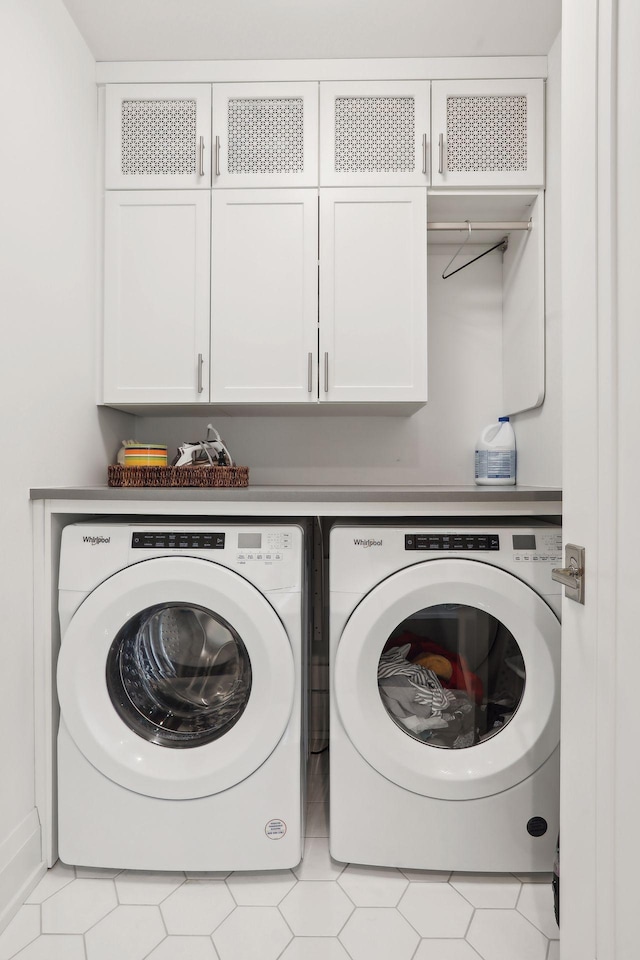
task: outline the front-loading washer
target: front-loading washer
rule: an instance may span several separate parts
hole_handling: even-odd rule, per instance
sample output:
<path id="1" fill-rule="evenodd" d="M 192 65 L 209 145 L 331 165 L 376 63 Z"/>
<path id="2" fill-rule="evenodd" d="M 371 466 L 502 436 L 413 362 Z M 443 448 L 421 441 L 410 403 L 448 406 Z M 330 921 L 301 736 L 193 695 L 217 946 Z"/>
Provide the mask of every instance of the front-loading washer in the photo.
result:
<path id="1" fill-rule="evenodd" d="M 69 864 L 130 869 L 208 871 L 263 870 L 294 867 L 302 857 L 305 749 L 306 591 L 304 523 L 207 523 L 87 522 L 66 526 L 62 535 L 59 583 L 61 642 L 57 673 L 60 719 L 58 738 L 58 838 L 60 859 Z"/>
<path id="2" fill-rule="evenodd" d="M 551 568 L 561 561 L 561 527 L 552 521 L 517 519 L 473 519 L 356 525 L 338 522 L 330 531 L 330 850 L 339 861 L 443 871 L 500 872 L 552 871 L 559 816 L 559 762 L 560 588 L 551 578 Z"/>

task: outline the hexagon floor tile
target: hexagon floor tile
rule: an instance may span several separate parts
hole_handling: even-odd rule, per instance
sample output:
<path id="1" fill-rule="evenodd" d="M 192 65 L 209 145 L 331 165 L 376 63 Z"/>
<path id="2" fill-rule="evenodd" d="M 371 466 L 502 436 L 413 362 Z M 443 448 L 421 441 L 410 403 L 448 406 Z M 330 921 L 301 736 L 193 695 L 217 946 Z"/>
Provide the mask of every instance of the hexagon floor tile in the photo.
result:
<path id="1" fill-rule="evenodd" d="M 554 919 L 550 876 L 462 874 L 348 865 L 333 861 L 329 855 L 326 801 L 312 800 L 303 861 L 298 867 L 267 873 L 153 873 L 68 867 L 59 863 L 44 876 L 0 936 L 0 960 L 189 960 L 390 960 L 514 960 L 559 960 L 558 929 Z M 327 796 L 316 784 L 315 797 Z"/>

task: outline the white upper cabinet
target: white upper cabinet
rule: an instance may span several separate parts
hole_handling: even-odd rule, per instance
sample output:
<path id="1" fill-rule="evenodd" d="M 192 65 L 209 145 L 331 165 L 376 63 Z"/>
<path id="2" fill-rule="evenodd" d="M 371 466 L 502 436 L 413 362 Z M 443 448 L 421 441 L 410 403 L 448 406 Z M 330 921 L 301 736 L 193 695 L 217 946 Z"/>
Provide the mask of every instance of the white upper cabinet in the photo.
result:
<path id="1" fill-rule="evenodd" d="M 213 132 L 213 187 L 295 187 L 318 186 L 318 84 L 314 82 L 303 83 L 239 83 L 214 85 Z"/>
<path id="2" fill-rule="evenodd" d="M 434 81 L 432 85 L 432 186 L 457 186 L 542 187 L 544 183 L 544 84 L 541 79 L 506 80 Z"/>
<path id="3" fill-rule="evenodd" d="M 290 190 L 252 190 L 214 190 L 212 210 L 211 401 L 223 403 L 270 402 L 285 403 L 317 401 L 317 275 L 318 202 L 316 189 Z"/>
<path id="4" fill-rule="evenodd" d="M 320 401 L 403 401 L 424 402 L 427 398 L 427 222 L 425 188 L 340 188 L 321 191 L 320 210 Z"/>
<path id="5" fill-rule="evenodd" d="M 104 403 L 199 403 L 208 401 L 210 194 L 195 191 L 109 191 L 105 199 Z"/>
<path id="6" fill-rule="evenodd" d="M 429 181 L 429 81 L 344 81 L 320 83 L 320 182 L 322 186 L 426 186 Z"/>
<path id="7" fill-rule="evenodd" d="M 211 184 L 211 86 L 207 84 L 113 84 L 106 87 L 106 134 L 105 185 L 107 189 L 165 189 L 194 188 L 209 189 Z"/>

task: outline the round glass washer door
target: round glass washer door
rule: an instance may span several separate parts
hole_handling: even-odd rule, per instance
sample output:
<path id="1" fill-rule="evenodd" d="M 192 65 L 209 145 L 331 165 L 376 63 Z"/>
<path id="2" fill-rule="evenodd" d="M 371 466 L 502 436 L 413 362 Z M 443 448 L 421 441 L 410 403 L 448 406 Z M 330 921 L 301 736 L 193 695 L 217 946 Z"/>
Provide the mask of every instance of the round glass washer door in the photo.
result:
<path id="1" fill-rule="evenodd" d="M 220 792 L 248 777 L 267 759 L 282 737 L 291 716 L 295 695 L 294 657 L 289 637 L 277 613 L 258 589 L 235 572 L 210 561 L 186 557 L 163 557 L 140 562 L 119 572 L 100 584 L 77 609 L 63 638 L 58 662 L 57 681 L 62 720 L 79 750 L 99 771 L 120 785 L 144 795 L 170 799 L 188 799 Z"/>
<path id="2" fill-rule="evenodd" d="M 382 581 L 358 604 L 344 627 L 335 656 L 333 680 L 336 703 L 347 736 L 368 763 L 389 780 L 412 792 L 439 799 L 478 799 L 509 789 L 536 771 L 552 754 L 559 742 L 560 623 L 551 609 L 534 590 L 507 572 L 484 563 L 453 558 L 426 561 L 404 569 Z M 473 615 L 476 610 L 478 623 L 498 625 L 508 645 L 512 665 L 525 681 L 518 686 L 512 710 L 495 733 L 473 719 L 483 695 L 477 677 L 470 671 L 453 686 L 467 689 L 447 690 L 432 672 L 447 676 L 450 668 L 438 647 L 427 645 L 429 657 L 409 647 L 401 628 L 417 614 L 434 611 L 441 620 L 447 605 Z M 404 698 L 408 687 L 420 705 L 409 718 Z M 414 666 L 421 660 L 430 668 L 417 677 Z"/>

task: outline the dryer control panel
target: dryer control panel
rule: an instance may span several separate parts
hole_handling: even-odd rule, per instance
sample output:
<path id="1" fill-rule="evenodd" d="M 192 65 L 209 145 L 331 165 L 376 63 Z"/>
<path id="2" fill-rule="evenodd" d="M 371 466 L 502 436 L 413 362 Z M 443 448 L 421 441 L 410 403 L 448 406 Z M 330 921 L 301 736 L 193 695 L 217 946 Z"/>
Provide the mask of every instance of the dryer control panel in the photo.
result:
<path id="1" fill-rule="evenodd" d="M 497 534 L 476 535 L 472 534 L 406 534 L 405 539 L 405 550 L 463 551 L 494 550 L 500 550 L 500 540 Z"/>

